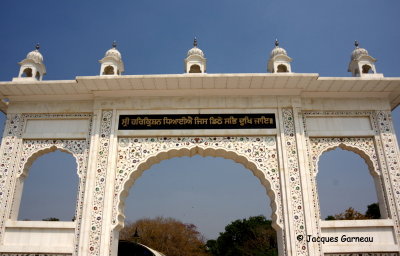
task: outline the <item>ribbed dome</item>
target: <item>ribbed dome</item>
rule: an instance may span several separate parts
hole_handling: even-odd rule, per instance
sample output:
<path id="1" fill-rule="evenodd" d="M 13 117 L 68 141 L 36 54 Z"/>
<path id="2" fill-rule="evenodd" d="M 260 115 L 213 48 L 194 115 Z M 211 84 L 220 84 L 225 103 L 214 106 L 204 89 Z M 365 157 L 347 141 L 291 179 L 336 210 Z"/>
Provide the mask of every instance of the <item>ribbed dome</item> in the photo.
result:
<path id="1" fill-rule="evenodd" d="M 121 54 L 117 49 L 113 48 L 110 49 L 106 52 L 105 57 L 114 57 L 118 59 L 121 59 Z"/>
<path id="2" fill-rule="evenodd" d="M 351 56 L 351 60 L 353 60 L 357 59 L 362 56 L 368 56 L 369 54 L 367 50 L 363 48 L 359 48 L 358 45 L 353 51 Z"/>
<path id="3" fill-rule="evenodd" d="M 188 51 L 187 56 L 195 55 L 199 55 L 203 57 L 204 57 L 204 54 L 202 50 L 196 47 L 194 47 Z"/>
<path id="4" fill-rule="evenodd" d="M 202 50 L 201 49 L 197 47 L 197 39 L 195 38 L 193 43 L 194 47 L 187 52 L 187 57 L 191 56 L 192 55 L 198 55 L 204 58 L 204 54 Z"/>
<path id="5" fill-rule="evenodd" d="M 270 54 L 270 58 L 273 58 L 278 55 L 286 55 L 287 57 L 287 53 L 286 50 L 280 47 L 279 48 L 279 43 L 276 39 L 275 44 L 275 46 L 273 50 L 272 50 Z"/>
<path id="6" fill-rule="evenodd" d="M 32 60 L 37 63 L 43 63 L 43 57 L 41 53 L 40 54 L 39 49 L 40 47 L 38 43 L 36 46 L 36 49 L 28 53 L 26 59 L 28 59 Z"/>
<path id="7" fill-rule="evenodd" d="M 116 42 L 113 42 L 112 46 L 113 46 L 112 48 L 108 50 L 105 54 L 105 57 L 112 57 L 118 59 L 116 60 L 121 60 L 122 58 L 121 54 L 116 48 Z"/>
<path id="8" fill-rule="evenodd" d="M 112 48 L 110 49 L 105 53 L 105 57 L 113 57 L 119 60 L 121 60 L 122 56 L 121 58 L 121 54 L 116 48 Z"/>
<path id="9" fill-rule="evenodd" d="M 278 55 L 287 55 L 287 54 L 286 50 L 278 46 L 276 46 L 271 52 L 270 57 L 272 58 Z"/>

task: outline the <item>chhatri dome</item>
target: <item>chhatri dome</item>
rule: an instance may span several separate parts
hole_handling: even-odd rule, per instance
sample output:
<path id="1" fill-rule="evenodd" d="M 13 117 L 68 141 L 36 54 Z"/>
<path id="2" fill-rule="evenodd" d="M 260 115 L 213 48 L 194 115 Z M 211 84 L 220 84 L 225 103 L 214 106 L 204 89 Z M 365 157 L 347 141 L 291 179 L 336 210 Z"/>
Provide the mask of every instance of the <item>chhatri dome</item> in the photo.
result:
<path id="1" fill-rule="evenodd" d="M 367 50 L 363 48 L 360 48 L 359 45 L 358 41 L 355 41 L 355 47 L 356 47 L 353 51 L 351 56 L 351 60 L 355 60 L 360 58 L 362 56 L 367 56 L 369 55 Z"/>
<path id="2" fill-rule="evenodd" d="M 285 49 L 281 47 L 279 47 L 279 42 L 276 38 L 275 42 L 275 46 L 271 52 L 270 54 L 270 58 L 273 58 L 278 55 L 286 55 L 287 57 L 287 53 Z"/>
<path id="3" fill-rule="evenodd" d="M 355 48 L 351 54 L 350 62 L 348 65 L 348 70 L 355 77 L 383 77 L 383 74 L 377 73 L 375 65 L 376 59 L 372 57 L 366 49 L 359 47 L 358 41 L 355 41 Z M 35 49 L 27 54 L 25 59 L 18 63 L 20 65 L 20 69 L 18 77 L 13 78 L 13 81 L 41 81 L 46 73 L 46 68 L 43 62 L 43 55 L 39 52 L 40 46 L 36 44 Z M 101 63 L 100 72 L 100 76 L 120 76 L 124 71 L 124 65 L 120 51 L 117 48 L 116 42 L 114 41 L 111 48 L 106 51 L 103 58 L 99 62 Z M 266 70 L 271 73 L 292 73 L 291 66 L 292 58 L 289 57 L 286 50 L 280 46 L 279 42 L 276 38 L 275 46 L 270 52 Z M 203 51 L 198 46 L 198 41 L 196 36 L 193 41 L 193 47 L 187 51 L 184 61 L 184 73 L 206 73 L 206 64 L 207 60 Z"/>
<path id="4" fill-rule="evenodd" d="M 41 53 L 39 51 L 40 47 L 41 46 L 37 43 L 34 50 L 28 53 L 25 59 L 18 63 L 21 67 L 19 73 L 18 78 L 14 78 L 13 81 L 22 79 L 24 80 L 28 79 L 29 80 L 36 80 L 41 81 L 43 77 L 46 73 L 46 69 L 44 64 L 43 61 L 43 57 Z"/>
<path id="5" fill-rule="evenodd" d="M 366 49 L 359 47 L 359 45 L 358 41 L 355 41 L 355 48 L 352 52 L 350 62 L 348 68 L 348 72 L 351 72 L 353 76 L 358 77 L 365 77 L 367 76 L 372 77 L 370 76 L 377 77 L 383 77 L 382 73 L 377 75 L 375 65 L 376 59 L 369 55 L 368 51 Z"/>
<path id="6" fill-rule="evenodd" d="M 124 63 L 123 63 L 121 54 L 116 48 L 116 42 L 114 41 L 112 45 L 112 48 L 106 51 L 104 58 L 103 58 L 99 61 L 101 64 L 100 72 L 100 76 L 109 75 L 122 75 L 120 74 L 124 72 Z"/>
<path id="7" fill-rule="evenodd" d="M 197 42 L 197 38 L 194 38 L 194 41 L 193 45 L 194 47 L 190 49 L 187 53 L 187 57 L 191 56 L 192 55 L 198 55 L 202 57 L 204 57 L 204 55 L 203 51 L 199 48 L 197 47 L 198 43 Z"/>
<path id="8" fill-rule="evenodd" d="M 287 54 L 286 50 L 283 48 L 279 46 L 279 42 L 276 38 L 275 42 L 275 46 L 271 52 L 267 67 L 268 72 L 275 73 L 282 73 L 291 72 L 291 67 L 290 62 L 292 62 L 292 60 Z"/>
<path id="9" fill-rule="evenodd" d="M 28 59 L 32 60 L 36 63 L 41 64 L 43 64 L 43 57 L 41 53 L 39 52 L 40 46 L 39 44 L 36 44 L 35 48 L 36 49 L 28 53 L 26 59 Z"/>
<path id="10" fill-rule="evenodd" d="M 206 59 L 203 52 L 200 48 L 198 48 L 197 38 L 194 38 L 193 47 L 187 52 L 187 56 L 184 61 L 185 67 L 185 73 L 205 73 L 206 71 Z"/>
<path id="11" fill-rule="evenodd" d="M 116 49 L 116 45 L 117 47 L 115 40 L 112 45 L 112 48 L 108 50 L 105 54 L 105 57 L 110 57 L 114 58 L 118 61 L 121 61 L 122 60 L 121 53 Z"/>

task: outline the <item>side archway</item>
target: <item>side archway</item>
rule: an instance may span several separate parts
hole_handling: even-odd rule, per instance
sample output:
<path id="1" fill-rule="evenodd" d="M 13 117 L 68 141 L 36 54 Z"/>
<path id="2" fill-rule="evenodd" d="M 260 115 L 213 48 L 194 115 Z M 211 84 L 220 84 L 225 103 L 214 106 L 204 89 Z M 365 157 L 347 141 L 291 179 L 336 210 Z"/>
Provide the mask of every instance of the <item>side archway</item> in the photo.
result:
<path id="1" fill-rule="evenodd" d="M 85 141 L 71 140 L 67 141 L 63 140 L 24 140 L 22 146 L 22 153 L 20 158 L 18 171 L 16 177 L 16 182 L 15 189 L 10 216 L 11 218 L 16 220 L 18 215 L 19 209 L 23 188 L 24 181 L 33 162 L 40 157 L 48 153 L 53 152 L 57 150 L 71 154 L 74 158 L 76 162 L 77 166 L 77 173 L 81 181 L 82 168 L 85 166 L 83 154 L 85 150 L 79 146 L 85 147 Z"/>
<path id="2" fill-rule="evenodd" d="M 14 193 L 11 207 L 10 218 L 15 220 L 17 219 L 23 187 L 23 181 L 28 172 L 30 167 L 35 160 L 41 156 L 57 150 L 71 154 L 75 159 L 77 166 L 77 174 L 79 178 L 79 182 L 77 194 L 75 214 L 76 217 L 75 222 L 75 232 L 74 253 L 77 254 L 82 219 L 83 206 L 85 193 L 84 188 L 85 188 L 87 173 L 87 164 L 89 149 L 89 143 L 86 139 L 56 140 L 42 139 L 36 140 L 29 140 L 22 140 L 21 150 L 15 181 Z"/>
<path id="3" fill-rule="evenodd" d="M 77 162 L 75 157 L 70 153 L 64 150 L 60 150 L 56 148 L 51 148 L 51 151 L 44 150 L 29 158 L 24 170 L 20 176 L 16 179 L 16 192 L 21 195 L 21 199 L 16 198 L 15 203 L 15 209 L 16 220 L 33 221 L 38 221 L 46 219 L 53 218 L 63 222 L 69 222 L 76 218 L 76 202 L 79 183 L 79 177 L 77 174 Z"/>
<path id="4" fill-rule="evenodd" d="M 375 148 L 375 144 L 373 138 L 367 138 L 310 138 L 311 150 L 311 161 L 312 183 L 314 187 L 313 191 L 314 197 L 314 207 L 318 216 L 315 216 L 319 219 L 321 218 L 319 202 L 316 183 L 316 177 L 318 173 L 318 166 L 321 155 L 326 152 L 339 148 L 356 153 L 358 155 L 364 160 L 368 167 L 369 171 L 372 176 L 374 181 L 382 216 L 384 218 L 388 217 L 387 201 L 383 190 L 383 181 L 382 183 L 380 168 Z"/>

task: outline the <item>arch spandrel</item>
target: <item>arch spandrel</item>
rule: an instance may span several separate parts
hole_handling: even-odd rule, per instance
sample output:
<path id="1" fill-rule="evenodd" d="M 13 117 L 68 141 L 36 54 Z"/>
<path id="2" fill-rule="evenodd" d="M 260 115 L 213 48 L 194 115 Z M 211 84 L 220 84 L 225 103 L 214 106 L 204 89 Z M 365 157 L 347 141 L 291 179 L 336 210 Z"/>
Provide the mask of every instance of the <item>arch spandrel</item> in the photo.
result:
<path id="1" fill-rule="evenodd" d="M 204 156 L 210 156 L 228 158 L 242 164 L 247 168 L 251 170 L 264 186 L 271 200 L 271 205 L 273 213 L 272 218 L 276 228 L 283 229 L 280 176 L 277 156 L 276 139 L 273 135 L 265 137 L 179 137 L 157 138 L 119 138 L 118 143 L 117 168 L 116 170 L 112 225 L 116 228 L 122 228 L 124 219 L 124 201 L 128 194 L 130 188 L 138 177 L 147 169 L 152 165 L 166 159 L 179 156 L 192 156 L 198 154 Z"/>
<path id="2" fill-rule="evenodd" d="M 315 177 L 318 173 L 318 166 L 319 160 L 322 154 L 329 151 L 339 148 L 353 152 L 357 154 L 364 159 L 370 171 L 371 175 L 376 176 L 380 176 L 380 170 L 376 152 L 375 147 L 374 139 L 370 137 L 356 138 L 343 138 L 336 137 L 332 138 L 310 138 L 311 157 L 313 169 L 312 170 Z"/>
<path id="3" fill-rule="evenodd" d="M 47 153 L 53 152 L 59 150 L 71 154 L 74 158 L 76 162 L 77 166 L 77 173 L 80 179 L 82 178 L 82 174 L 86 168 L 86 156 L 88 148 L 86 147 L 88 146 L 86 140 L 24 140 L 22 144 L 22 152 L 21 159 L 18 170 L 17 177 L 26 176 L 29 168 L 34 161 L 39 157 Z"/>

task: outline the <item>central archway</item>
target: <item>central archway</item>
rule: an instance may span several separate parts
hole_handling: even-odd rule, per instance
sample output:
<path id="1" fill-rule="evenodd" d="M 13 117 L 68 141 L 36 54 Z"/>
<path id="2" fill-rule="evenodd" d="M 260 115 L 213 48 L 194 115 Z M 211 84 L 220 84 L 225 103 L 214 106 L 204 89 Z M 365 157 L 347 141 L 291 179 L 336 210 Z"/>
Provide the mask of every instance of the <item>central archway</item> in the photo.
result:
<path id="1" fill-rule="evenodd" d="M 252 172 L 259 180 L 266 190 L 271 203 L 273 227 L 277 232 L 279 243 L 279 250 L 282 251 L 283 247 L 283 231 L 282 204 L 280 176 L 277 152 L 276 138 L 272 136 L 265 137 L 180 137 L 148 138 L 120 138 L 118 141 L 118 147 L 116 173 L 114 188 L 113 216 L 112 220 L 114 228 L 114 235 L 118 236 L 119 230 L 123 227 L 125 218 L 124 211 L 125 200 L 131 187 L 144 171 L 148 169 L 154 164 L 158 163 L 163 160 L 176 157 L 200 155 L 204 156 L 220 157 L 232 160 L 241 164 Z"/>

